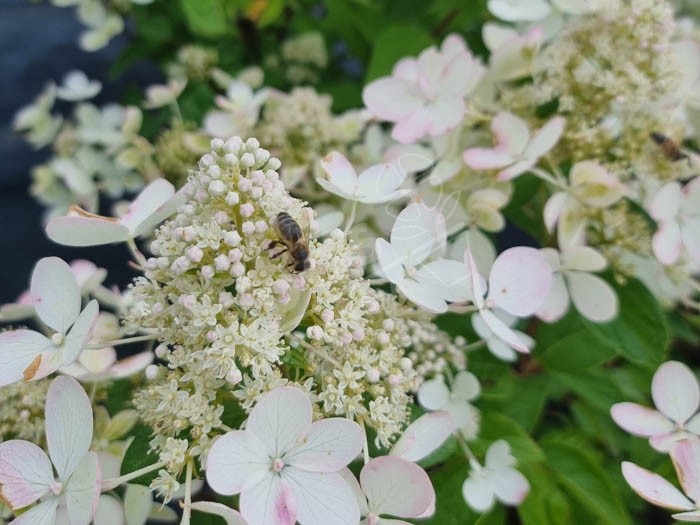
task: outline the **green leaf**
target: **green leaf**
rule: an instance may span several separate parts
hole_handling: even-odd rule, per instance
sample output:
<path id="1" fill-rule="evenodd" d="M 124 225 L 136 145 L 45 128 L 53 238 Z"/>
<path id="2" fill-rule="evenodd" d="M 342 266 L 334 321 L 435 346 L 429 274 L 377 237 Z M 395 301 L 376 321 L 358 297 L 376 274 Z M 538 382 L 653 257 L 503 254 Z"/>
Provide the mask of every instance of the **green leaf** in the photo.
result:
<path id="1" fill-rule="evenodd" d="M 225 525 L 226 523 L 224 519 L 219 516 L 214 515 L 197 511 L 193 511 L 191 516 L 190 525 Z"/>
<path id="2" fill-rule="evenodd" d="M 616 355 L 615 347 L 600 337 L 587 326 L 583 324 L 577 315 L 579 327 L 572 330 L 552 344 L 538 352 L 538 359 L 550 369 L 573 372 L 606 362 Z"/>
<path id="3" fill-rule="evenodd" d="M 618 294 L 620 310 L 618 317 L 611 322 L 596 324 L 584 319 L 583 321 L 591 331 L 614 346 L 618 353 L 631 361 L 654 369 L 664 361 L 669 340 L 668 331 L 663 313 L 658 302 L 645 286 L 639 280 L 631 279 L 626 285 L 616 289 Z"/>
<path id="4" fill-rule="evenodd" d="M 396 62 L 405 57 L 419 54 L 424 49 L 434 43 L 428 33 L 421 29 L 411 25 L 398 25 L 386 28 L 373 41 L 371 57 L 369 63 L 366 76 L 366 82 L 390 74 Z"/>
<path id="5" fill-rule="evenodd" d="M 611 405 L 624 399 L 617 387 L 610 380 L 610 371 L 603 369 L 588 369 L 568 373 L 552 371 L 552 376 L 556 381 L 561 383 L 561 387 L 566 391 L 574 391 L 581 397 L 587 400 L 599 409 L 605 411 L 609 410 Z"/>
<path id="6" fill-rule="evenodd" d="M 541 241 L 548 236 L 542 216 L 542 210 L 548 196 L 544 182 L 532 174 L 527 174 L 517 178 L 513 182 L 513 195 L 507 206 L 501 211 L 511 225 L 533 237 Z"/>
<path id="7" fill-rule="evenodd" d="M 474 442 L 475 448 L 479 447 L 484 452 L 489 445 L 494 441 L 500 439 L 504 439 L 510 444 L 513 455 L 517 458 L 519 463 L 538 462 L 544 460 L 544 454 L 537 444 L 520 425 L 508 417 L 493 411 L 482 413 L 481 425 L 481 429 L 478 440 Z"/>
<path id="8" fill-rule="evenodd" d="M 571 508 L 564 493 L 557 484 L 549 469 L 543 464 L 532 463 L 517 467 L 529 481 L 531 489 L 523 502 L 518 507 L 518 514 L 523 525 L 560 525 L 566 523 L 575 523 L 571 518 Z"/>
<path id="9" fill-rule="evenodd" d="M 462 495 L 462 484 L 468 475 L 469 469 L 467 462 L 463 457 L 458 457 L 439 468 L 429 472 L 432 483 L 436 493 L 436 513 L 429 519 L 420 521 L 421 525 L 468 525 L 476 523 L 480 516 L 467 506 Z"/>
<path id="10" fill-rule="evenodd" d="M 159 461 L 159 457 L 150 450 L 149 445 L 152 435 L 151 429 L 144 425 L 138 423 L 133 433 L 133 439 L 125 453 L 121 466 L 120 475 L 125 475 L 156 463 Z M 153 479 L 157 476 L 157 470 L 134 479 L 130 483 L 148 486 Z"/>
<path id="11" fill-rule="evenodd" d="M 631 519 L 624 505 L 620 496 L 606 474 L 605 470 L 600 466 L 591 453 L 577 444 L 571 443 L 557 434 L 550 434 L 541 444 L 547 456 L 548 464 L 552 471 L 569 496 L 589 512 L 597 518 L 596 524 L 623 525 L 631 523 Z"/>
<path id="12" fill-rule="evenodd" d="M 215 38 L 223 36 L 233 31 L 233 25 L 227 18 L 225 2 L 221 0 L 180 0 L 181 6 L 186 19 L 187 24 L 193 34 L 204 37 L 211 38 Z"/>

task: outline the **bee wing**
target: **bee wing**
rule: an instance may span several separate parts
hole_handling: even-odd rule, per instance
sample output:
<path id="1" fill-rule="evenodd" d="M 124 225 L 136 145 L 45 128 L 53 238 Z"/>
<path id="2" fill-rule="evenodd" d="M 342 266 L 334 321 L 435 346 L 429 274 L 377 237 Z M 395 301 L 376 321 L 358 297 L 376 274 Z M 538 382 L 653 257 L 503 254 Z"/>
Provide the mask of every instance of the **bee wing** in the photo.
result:
<path id="1" fill-rule="evenodd" d="M 302 221 L 301 229 L 302 233 L 302 241 L 308 243 L 311 237 L 310 236 L 310 220 L 312 219 L 307 219 L 309 220 Z"/>

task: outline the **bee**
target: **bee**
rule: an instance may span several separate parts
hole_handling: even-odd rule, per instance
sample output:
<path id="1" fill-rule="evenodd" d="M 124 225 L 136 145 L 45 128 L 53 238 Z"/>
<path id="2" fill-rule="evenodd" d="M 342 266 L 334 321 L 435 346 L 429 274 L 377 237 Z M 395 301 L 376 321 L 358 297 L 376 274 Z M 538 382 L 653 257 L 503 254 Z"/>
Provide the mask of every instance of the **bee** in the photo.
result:
<path id="1" fill-rule="evenodd" d="M 680 160 L 689 158 L 681 149 L 679 145 L 672 139 L 658 132 L 651 132 L 650 137 L 660 148 L 665 157 L 669 160 L 675 162 Z"/>
<path id="2" fill-rule="evenodd" d="M 274 259 L 287 252 L 291 255 L 291 262 L 287 265 L 298 273 L 309 269 L 310 265 L 309 256 L 308 232 L 299 225 L 290 215 L 285 212 L 280 212 L 277 216 L 274 223 L 275 228 L 280 238 L 271 242 L 268 249 L 272 249 L 282 244 L 283 249 L 270 257 Z"/>

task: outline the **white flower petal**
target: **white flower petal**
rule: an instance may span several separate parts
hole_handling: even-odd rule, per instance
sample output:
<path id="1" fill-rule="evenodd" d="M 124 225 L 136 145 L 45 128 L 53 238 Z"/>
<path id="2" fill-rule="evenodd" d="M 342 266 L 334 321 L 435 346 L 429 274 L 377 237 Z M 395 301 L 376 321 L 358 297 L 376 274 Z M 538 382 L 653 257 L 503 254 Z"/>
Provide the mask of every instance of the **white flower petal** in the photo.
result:
<path id="1" fill-rule="evenodd" d="M 75 216 L 53 217 L 46 226 L 46 232 L 48 237 L 55 242 L 67 246 L 94 246 L 127 241 L 131 236 L 129 229 L 114 219 L 97 217 Z"/>
<path id="2" fill-rule="evenodd" d="M 681 201 L 682 191 L 680 184 L 676 182 L 670 182 L 661 187 L 652 200 L 649 208 L 649 212 L 652 218 L 660 222 L 670 221 L 676 217 L 679 211 Z"/>
<path id="3" fill-rule="evenodd" d="M 463 155 L 464 163 L 471 168 L 477 170 L 488 170 L 499 169 L 512 164 L 515 160 L 511 154 L 504 149 L 496 148 L 470 148 L 465 151 Z"/>
<path id="4" fill-rule="evenodd" d="M 120 218 L 120 222 L 128 227 L 133 233 L 134 238 L 151 232 L 156 226 L 176 212 L 179 207 L 186 201 L 188 189 L 187 184 L 174 193 L 174 186 L 164 179 L 157 179 L 146 187 L 132 203 L 127 213 Z"/>
<path id="5" fill-rule="evenodd" d="M 282 476 L 288 483 L 295 496 L 297 505 L 297 520 L 304 525 L 356 525 L 360 520 L 359 506 L 351 489 L 344 479 L 337 473 L 323 473 L 309 472 L 289 465 L 283 470 Z"/>
<path id="6" fill-rule="evenodd" d="M 397 199 L 411 190 L 398 190 L 406 178 L 406 172 L 400 169 L 396 165 L 389 163 L 370 166 L 359 175 L 357 183 L 357 192 L 358 200 L 363 203 L 374 204 L 386 202 Z"/>
<path id="7" fill-rule="evenodd" d="M 544 221 L 548 232 L 551 233 L 554 229 L 564 209 L 569 198 L 568 194 L 565 192 L 557 192 L 548 199 L 545 205 L 543 212 Z"/>
<path id="8" fill-rule="evenodd" d="M 104 494 L 99 497 L 94 517 L 94 522 L 103 525 L 125 525 L 125 520 L 124 509 L 120 501 L 108 494 Z M 141 524 L 141 525 L 145 525 L 145 521 Z"/>
<path id="9" fill-rule="evenodd" d="M 601 253 L 591 247 L 585 246 L 570 246 L 563 255 L 564 263 L 567 269 L 584 271 L 589 272 L 597 272 L 603 270 L 607 265 L 607 261 Z"/>
<path id="10" fill-rule="evenodd" d="M 240 498 L 240 510 L 247 522 L 253 525 L 295 525 L 297 518 L 297 503 L 296 498 L 289 484 L 279 476 L 270 473 L 258 483 L 242 492 Z M 321 476 L 324 474 L 315 474 Z"/>
<path id="11" fill-rule="evenodd" d="M 621 466 L 623 476 L 632 489 L 641 497 L 652 504 L 675 510 L 694 510 L 694 505 L 676 487 L 660 476 L 629 462 L 623 462 Z"/>
<path id="12" fill-rule="evenodd" d="M 548 3 L 542 0 L 489 0 L 487 4 L 489 11 L 495 16 L 503 20 L 511 22 L 524 21 L 535 21 L 546 17 L 549 13 L 551 9 Z"/>
<path id="13" fill-rule="evenodd" d="M 536 313 L 538 317 L 547 322 L 555 322 L 565 315 L 569 306 L 569 293 L 567 289 L 564 277 L 561 273 L 555 273 L 552 280 L 552 284 L 549 295 L 543 304 Z"/>
<path id="14" fill-rule="evenodd" d="M 565 273 L 565 278 L 568 282 L 571 300 L 578 312 L 588 319 L 595 322 L 606 322 L 611 320 L 617 316 L 619 307 L 616 293 L 608 283 L 598 276 L 583 272 L 573 271 Z"/>
<path id="15" fill-rule="evenodd" d="M 495 494 L 498 500 L 507 505 L 515 506 L 521 503 L 527 495 L 530 489 L 529 483 L 523 474 L 513 468 L 500 470 L 494 474 L 491 481 Z"/>
<path id="16" fill-rule="evenodd" d="M 470 507 L 478 512 L 486 512 L 492 507 L 495 501 L 495 496 L 487 478 L 473 476 L 471 472 L 470 475 L 464 482 L 462 486 L 462 494 L 466 502 Z"/>
<path id="17" fill-rule="evenodd" d="M 375 250 L 380 268 L 385 277 L 391 282 L 396 283 L 403 280 L 405 272 L 403 266 L 402 256 L 384 239 L 378 238 L 375 242 Z"/>
<path id="18" fill-rule="evenodd" d="M 12 521 L 12 525 L 59 525 L 56 519 L 57 508 L 58 504 L 58 498 L 52 497 L 23 513 Z"/>
<path id="19" fill-rule="evenodd" d="M 191 508 L 194 510 L 211 514 L 221 517 L 225 522 L 226 525 L 247 525 L 246 521 L 240 513 L 229 507 L 221 503 L 206 501 L 199 501 L 191 504 Z"/>
<path id="20" fill-rule="evenodd" d="M 246 425 L 246 432 L 251 432 L 263 442 L 266 450 L 271 457 L 280 457 L 294 446 L 308 431 L 312 421 L 312 406 L 307 394 L 298 388 L 291 387 L 280 387 L 262 396 L 252 411 Z"/>
<path id="21" fill-rule="evenodd" d="M 52 342 L 40 333 L 30 330 L 19 330 L 0 332 L 0 387 L 22 380 L 26 374 L 30 380 L 40 362 L 37 362 L 37 357 L 55 347 Z"/>
<path id="22" fill-rule="evenodd" d="M 95 513 L 100 493 L 101 477 L 97 453 L 89 452 L 82 459 L 66 483 L 64 492 L 67 510 L 71 525 L 89 525 Z"/>
<path id="23" fill-rule="evenodd" d="M 126 525 L 145 525 L 149 517 L 153 504 L 151 492 L 149 488 L 141 485 L 127 484 L 124 496 L 124 512 Z M 103 468 L 103 478 L 107 477 Z"/>
<path id="24" fill-rule="evenodd" d="M 654 374 L 651 388 L 654 404 L 660 412 L 679 424 L 684 423 L 697 412 L 700 404 L 700 390 L 696 376 L 685 364 L 675 361 L 669 361 L 662 364 Z"/>
<path id="25" fill-rule="evenodd" d="M 395 456 L 382 456 L 373 459 L 364 466 L 360 474 L 360 484 L 367 497 L 370 511 L 377 515 L 386 514 L 404 518 L 409 518 L 421 516 L 435 499 L 435 493 L 429 478 L 425 471 L 414 463 Z"/>
<path id="26" fill-rule="evenodd" d="M 443 411 L 437 411 L 424 414 L 411 423 L 403 432 L 388 454 L 401 457 L 406 460 L 415 462 L 419 461 L 439 448 L 449 437 L 455 429 L 454 421 L 450 413 Z"/>
<path id="27" fill-rule="evenodd" d="M 423 382 L 418 391 L 417 396 L 419 404 L 428 410 L 438 410 L 445 406 L 449 400 L 450 392 L 441 375 L 440 377 Z"/>
<path id="28" fill-rule="evenodd" d="M 39 318 L 50 327 L 58 332 L 65 334 L 70 326 L 74 323 L 80 312 L 81 300 L 79 287 L 69 265 L 58 257 L 47 257 L 38 261 L 32 274 L 30 290 L 34 307 Z"/>
<path id="29" fill-rule="evenodd" d="M 487 451 L 485 459 L 485 464 L 486 468 L 494 470 L 500 470 L 515 465 L 515 458 L 512 456 L 510 446 L 507 441 L 500 439 L 490 445 Z"/>
<path id="30" fill-rule="evenodd" d="M 611 416 L 617 425 L 626 431 L 637 436 L 647 437 L 672 432 L 674 428 L 673 423 L 665 416 L 657 411 L 650 408 L 639 405 L 635 403 L 624 402 L 613 405 L 610 410 Z"/>
<path id="31" fill-rule="evenodd" d="M 539 250 L 527 247 L 515 247 L 502 252 L 493 264 L 489 278 L 489 290 L 488 297 L 500 308 L 511 314 L 521 317 L 529 316 L 539 309 L 548 296 L 552 279 L 552 272 L 551 268 L 542 254 Z"/>
<path id="32" fill-rule="evenodd" d="M 682 239 L 680 225 L 676 222 L 670 221 L 661 224 L 659 228 L 652 238 L 652 246 L 654 254 L 659 261 L 665 265 L 670 265 L 676 262 L 681 255 L 682 245 Z"/>
<path id="33" fill-rule="evenodd" d="M 444 216 L 435 208 L 430 208 L 421 202 L 412 202 L 399 213 L 393 226 L 390 237 L 390 243 L 397 253 L 404 257 L 407 264 L 415 266 L 423 262 L 434 250 L 437 243 L 445 241 L 439 234 L 444 230 Z"/>
<path id="34" fill-rule="evenodd" d="M 343 418 L 329 418 L 314 422 L 309 432 L 304 436 L 303 441 L 288 452 L 283 459 L 288 464 L 311 472 L 335 472 L 348 464 L 361 452 L 364 442 L 364 434 L 360 426 L 353 421 Z"/>
<path id="35" fill-rule="evenodd" d="M 22 508 L 34 502 L 47 493 L 54 480 L 53 470 L 48 457 L 44 451 L 35 444 L 22 440 L 11 440 L 0 443 L 0 486 L 2 486 L 2 497 L 6 504 L 13 508 Z"/>
<path id="36" fill-rule="evenodd" d="M 45 411 L 46 423 L 46 437 L 50 457 L 59 475 L 59 479 L 65 483 L 88 452 L 92 441 L 93 431 L 93 419 L 92 406 L 88 397 L 82 387 L 75 379 L 65 376 L 59 376 L 52 381 L 47 392 Z"/>
<path id="37" fill-rule="evenodd" d="M 326 190 L 347 199 L 351 199 L 356 196 L 358 184 L 358 178 L 355 169 L 345 156 L 336 151 L 332 151 L 320 160 L 320 164 L 325 176 L 317 177 L 317 182 Z"/>
<path id="38" fill-rule="evenodd" d="M 264 478 L 271 476 L 271 458 L 266 452 L 265 444 L 254 434 L 247 430 L 228 432 L 214 441 L 207 457 L 206 470 L 206 480 L 214 491 L 224 495 L 232 495 L 246 490 L 250 487 L 259 483 Z"/>
<path id="39" fill-rule="evenodd" d="M 92 299 L 81 313 L 73 326 L 68 333 L 65 339 L 62 351 L 63 353 L 62 364 L 67 365 L 73 363 L 78 357 L 91 338 L 93 329 L 97 320 L 99 313 L 99 305 L 96 299 Z"/>
<path id="40" fill-rule="evenodd" d="M 460 371 L 455 377 L 452 386 L 452 394 L 460 399 L 467 401 L 471 401 L 475 399 L 479 396 L 481 390 L 481 386 L 476 376 L 468 371 Z"/>
<path id="41" fill-rule="evenodd" d="M 559 140 L 563 133 L 566 120 L 562 117 L 558 116 L 551 119 L 541 128 L 534 134 L 524 153 L 525 157 L 531 159 L 537 159 L 551 150 Z"/>
<path id="42" fill-rule="evenodd" d="M 530 140 L 530 134 L 528 126 L 526 122 L 513 114 L 506 112 L 500 112 L 493 120 L 491 124 L 491 130 L 498 144 L 498 149 L 502 149 L 515 157 L 519 156 L 525 151 L 526 147 Z"/>
<path id="43" fill-rule="evenodd" d="M 382 119 L 393 121 L 404 117 L 412 113 L 418 109 L 423 105 L 423 100 L 411 92 L 410 86 L 404 81 L 396 78 L 387 77 L 383 77 L 369 83 L 363 90 L 362 97 L 364 103 L 371 113 Z M 400 65 L 396 64 L 395 69 Z"/>
<path id="44" fill-rule="evenodd" d="M 525 343 L 518 336 L 515 331 L 510 328 L 494 314 L 489 310 L 484 309 L 475 314 L 480 316 L 484 322 L 494 334 L 497 337 L 514 349 L 520 352 L 529 353 L 529 349 Z"/>
<path id="45" fill-rule="evenodd" d="M 696 502 L 700 501 L 700 441 L 695 436 L 690 439 L 684 439 L 675 444 L 670 451 L 670 456 L 672 460 L 682 487 L 686 495 L 692 500 Z"/>

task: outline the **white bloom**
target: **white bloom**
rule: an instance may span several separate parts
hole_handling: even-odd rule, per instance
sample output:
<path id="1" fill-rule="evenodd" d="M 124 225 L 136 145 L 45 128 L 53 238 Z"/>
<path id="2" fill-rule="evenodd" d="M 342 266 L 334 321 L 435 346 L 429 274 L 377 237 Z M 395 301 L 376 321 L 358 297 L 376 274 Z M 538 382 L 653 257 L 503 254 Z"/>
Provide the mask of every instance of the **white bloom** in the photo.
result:
<path id="1" fill-rule="evenodd" d="M 256 94 L 248 83 L 240 80 L 234 80 L 229 84 L 225 97 L 217 95 L 215 102 L 222 111 L 216 110 L 208 112 L 204 119 L 203 127 L 208 134 L 215 137 L 228 137 L 236 135 L 243 136 L 249 133 L 258 121 L 260 110 L 267 97 L 267 90 L 259 90 Z"/>
<path id="2" fill-rule="evenodd" d="M 450 412 L 443 410 L 439 410 L 424 414 L 411 423 L 403 432 L 390 451 L 389 455 L 398 456 L 409 461 L 419 461 L 438 449 L 450 436 L 455 429 L 455 420 Z"/>
<path id="3" fill-rule="evenodd" d="M 173 79 L 167 85 L 155 85 L 149 86 L 146 90 L 146 99 L 144 102 L 144 107 L 152 109 L 167 105 L 175 101 L 183 91 L 186 86 L 186 80 Z"/>
<path id="4" fill-rule="evenodd" d="M 207 458 L 206 477 L 209 484 L 217 492 L 227 495 L 240 493 L 240 511 L 251 525 L 293 525 L 297 520 L 303 525 L 357 525 L 360 516 L 359 509 L 350 489 L 338 471 L 358 455 L 364 442 L 361 427 L 348 419 L 330 418 L 312 423 L 312 406 L 306 394 L 296 387 L 282 387 L 262 396 L 250 414 L 245 429 L 227 433 L 214 442 Z"/>
<path id="5" fill-rule="evenodd" d="M 63 84 L 56 89 L 56 94 L 59 99 L 70 101 L 76 101 L 90 99 L 97 95 L 100 91 L 102 86 L 100 82 L 95 80 L 90 81 L 82 71 L 73 70 L 66 74 L 63 79 Z"/>
<path id="6" fill-rule="evenodd" d="M 513 348 L 509 345 L 488 326 L 481 316 L 476 314 L 471 316 L 471 320 L 472 326 L 478 336 L 486 343 L 487 347 L 491 353 L 500 359 L 511 362 L 516 360 L 517 355 Z M 517 317 L 511 315 L 504 311 L 496 308 L 493 313 L 495 317 L 505 325 L 509 329 L 528 351 L 534 347 L 535 343 L 534 339 L 524 332 L 512 328 L 513 324 L 517 321 Z"/>
<path id="7" fill-rule="evenodd" d="M 81 298 L 78 284 L 69 266 L 58 257 L 48 257 L 40 260 L 33 271 L 30 289 L 32 301 L 36 314 L 42 322 L 55 331 L 50 338 L 36 331 L 23 329 L 0 333 L 0 385 L 6 385 L 22 379 L 26 380 L 39 379 L 45 377 L 59 368 L 75 361 L 91 336 L 92 329 L 99 312 L 97 301 L 93 300 L 81 311 Z"/>
<path id="8" fill-rule="evenodd" d="M 484 467 L 474 460 L 470 461 L 471 470 L 469 476 L 463 484 L 462 489 L 463 496 L 467 504 L 478 512 L 487 512 L 497 500 L 507 505 L 517 505 L 523 501 L 530 488 L 528 481 L 520 472 L 513 468 L 516 461 L 510 452 L 510 445 L 505 440 L 496 440 L 487 450 Z"/>
<path id="9" fill-rule="evenodd" d="M 14 523 L 38 524 L 55 524 L 57 519 L 57 512 L 66 513 L 71 525 L 87 525 L 92 521 L 100 491 L 101 474 L 97 454 L 89 451 L 93 433 L 93 417 L 91 404 L 84 390 L 73 378 L 59 377 L 52 381 L 47 394 L 45 410 L 47 443 L 49 455 L 32 443 L 22 440 L 10 440 L 0 444 L 0 482 L 3 498 L 14 509 L 23 508 L 42 498 L 40 503 L 22 514 Z M 59 479 L 54 478 L 54 467 Z"/>
<path id="10" fill-rule="evenodd" d="M 436 411 L 446 411 L 452 416 L 455 428 L 460 430 L 472 436 L 477 434 L 478 424 L 478 411 L 469 403 L 480 395 L 480 385 L 478 379 L 471 372 L 463 371 L 455 376 L 450 389 L 446 384 L 442 376 L 424 382 L 419 389 L 417 394 L 419 404 L 427 410 Z"/>
<path id="11" fill-rule="evenodd" d="M 550 12 L 551 8 L 546 0 L 489 0 L 487 6 L 490 12 L 495 16 L 501 19 L 509 22 L 528 21 L 535 21 L 546 17 Z"/>
<path id="12" fill-rule="evenodd" d="M 700 177 L 696 177 L 682 188 L 678 182 L 670 182 L 661 187 L 652 200 L 650 207 L 650 215 L 658 222 L 658 229 L 653 238 L 652 245 L 655 256 L 662 264 L 670 265 L 678 261 L 684 249 L 692 261 L 700 264 Z"/>

